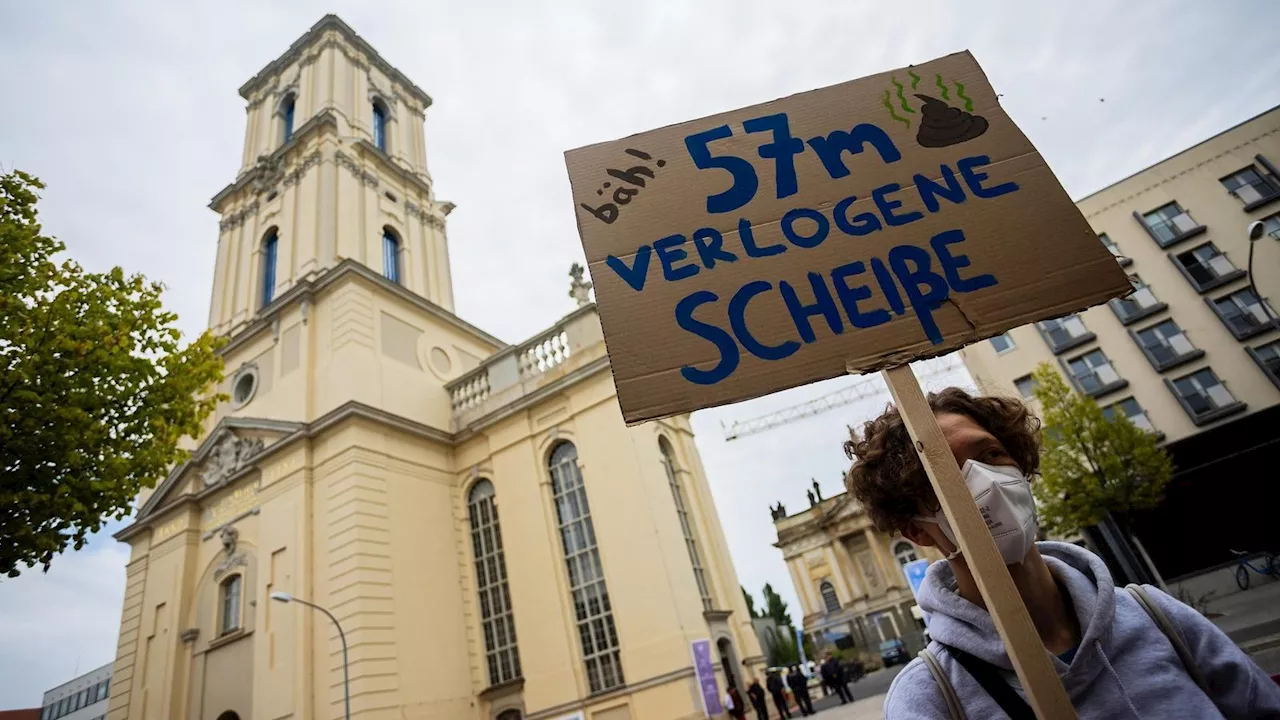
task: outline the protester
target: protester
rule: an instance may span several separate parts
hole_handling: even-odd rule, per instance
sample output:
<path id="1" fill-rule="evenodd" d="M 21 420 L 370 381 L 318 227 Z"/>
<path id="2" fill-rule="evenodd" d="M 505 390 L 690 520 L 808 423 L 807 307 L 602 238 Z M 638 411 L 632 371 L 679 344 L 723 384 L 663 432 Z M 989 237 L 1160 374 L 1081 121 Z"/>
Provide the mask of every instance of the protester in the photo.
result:
<path id="1" fill-rule="evenodd" d="M 746 720 L 746 713 L 745 704 L 736 686 L 731 683 L 729 685 L 724 699 L 725 709 L 734 720 Z"/>
<path id="2" fill-rule="evenodd" d="M 757 679 L 753 678 L 747 689 L 747 695 L 754 709 L 757 716 L 757 720 L 768 720 L 768 711 L 766 699 L 766 692 Z"/>
<path id="3" fill-rule="evenodd" d="M 814 712 L 808 689 L 808 679 L 797 665 L 793 665 L 787 679 L 787 684 L 791 689 L 798 708 L 803 716 L 813 715 Z"/>
<path id="4" fill-rule="evenodd" d="M 971 493 L 978 498 L 999 550 L 1079 717 L 1268 717 L 1280 715 L 1280 690 L 1224 633 L 1197 612 L 1155 588 L 1144 585 L 1142 597 L 1115 588 L 1104 561 L 1086 550 L 1068 543 L 1036 542 L 1037 522 L 1029 482 L 1040 466 L 1039 422 L 1018 399 L 970 395 L 957 387 L 930 394 L 928 400 Z M 893 681 L 884 704 L 886 720 L 958 717 L 957 710 L 970 718 L 1033 717 L 991 618 L 897 410 L 891 407 L 844 443 L 853 464 L 846 479 L 848 489 L 880 530 L 901 533 L 917 545 L 937 547 L 948 559 L 931 565 L 918 594 L 918 605 L 931 616 L 929 654 L 937 665 L 917 657 Z M 949 710 L 948 696 L 961 707 Z"/>
<path id="5" fill-rule="evenodd" d="M 822 683 L 840 696 L 841 704 L 845 704 L 853 699 L 845 683 L 844 671 L 840 664 L 834 657 L 832 653 L 827 653 L 825 660 L 821 667 Z"/>
<path id="6" fill-rule="evenodd" d="M 781 719 L 785 720 L 789 720 L 791 717 L 784 691 L 784 684 L 782 679 L 777 671 L 772 671 L 767 674 L 766 685 L 769 693 L 773 699 Z"/>

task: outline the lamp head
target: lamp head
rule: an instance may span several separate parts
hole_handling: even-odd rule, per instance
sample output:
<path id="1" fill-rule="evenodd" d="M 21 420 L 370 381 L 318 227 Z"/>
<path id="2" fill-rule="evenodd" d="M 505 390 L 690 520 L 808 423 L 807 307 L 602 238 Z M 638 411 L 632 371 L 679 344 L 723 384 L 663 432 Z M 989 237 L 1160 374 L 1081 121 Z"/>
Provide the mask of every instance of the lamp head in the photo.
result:
<path id="1" fill-rule="evenodd" d="M 270 593 L 269 599 L 285 603 L 291 602 L 293 598 L 289 593 L 279 591 Z"/>
<path id="2" fill-rule="evenodd" d="M 1252 242 L 1259 240 L 1263 237 L 1265 228 L 1263 221 L 1253 221 L 1248 227 L 1248 239 Z"/>

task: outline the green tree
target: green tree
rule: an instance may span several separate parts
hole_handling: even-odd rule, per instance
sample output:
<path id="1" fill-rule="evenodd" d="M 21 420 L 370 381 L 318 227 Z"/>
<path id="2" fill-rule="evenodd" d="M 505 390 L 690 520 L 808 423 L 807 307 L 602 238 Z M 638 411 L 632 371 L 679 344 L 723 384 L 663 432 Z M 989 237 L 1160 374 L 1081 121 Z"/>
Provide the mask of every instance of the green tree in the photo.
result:
<path id="1" fill-rule="evenodd" d="M 140 489 L 153 486 L 184 454 L 178 441 L 200 433 L 201 424 L 222 398 L 208 391 L 221 377 L 220 340 L 207 333 L 182 348 L 175 315 L 161 309 L 161 286 L 116 268 L 103 274 L 89 273 L 72 260 L 55 258 L 66 246 L 41 232 L 36 205 L 43 183 L 22 171 L 0 174 L 0 572 L 12 577 L 40 562 L 47 572 L 53 556 L 72 544 L 77 550 L 109 517 L 124 518 Z"/>
<path id="2" fill-rule="evenodd" d="M 741 591 L 749 613 L 749 616 L 754 619 L 762 616 L 757 609 L 756 609 L 753 596 L 748 593 L 745 588 L 740 586 Z"/>
<path id="3" fill-rule="evenodd" d="M 1093 399 L 1075 392 L 1052 366 L 1042 363 L 1034 372 L 1035 396 L 1040 403 L 1045 429 L 1040 481 L 1031 484 L 1040 509 L 1041 525 L 1046 531 L 1066 535 L 1099 523 L 1111 512 L 1123 519 L 1132 510 L 1154 507 L 1160 503 L 1172 474 L 1172 463 L 1153 434 L 1134 425 L 1119 412 L 1109 419 Z"/>
<path id="4" fill-rule="evenodd" d="M 789 627 L 782 627 L 780 631 L 775 645 L 771 647 L 768 661 L 771 667 L 787 666 L 798 662 L 799 658 L 796 644 Z"/>
<path id="5" fill-rule="evenodd" d="M 770 584 L 766 583 L 763 588 L 763 595 L 765 602 L 765 614 L 773 619 L 778 626 L 791 626 L 792 622 L 789 616 L 787 603 L 781 599 L 773 589 Z"/>

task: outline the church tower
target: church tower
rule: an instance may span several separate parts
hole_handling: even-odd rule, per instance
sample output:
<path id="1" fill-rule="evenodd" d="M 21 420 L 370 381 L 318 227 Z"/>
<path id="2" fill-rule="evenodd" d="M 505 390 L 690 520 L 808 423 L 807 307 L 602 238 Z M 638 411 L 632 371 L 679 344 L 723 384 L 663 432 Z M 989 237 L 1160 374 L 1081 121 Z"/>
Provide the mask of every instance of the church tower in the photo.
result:
<path id="1" fill-rule="evenodd" d="M 247 121 L 241 171 L 209 204 L 220 217 L 209 327 L 225 337 L 226 394 L 187 462 L 140 500 L 136 520 L 115 536 L 132 547 L 108 717 L 115 720 L 181 717 L 203 720 L 342 717 L 348 689 L 352 717 L 462 720 L 704 718 L 702 687 L 744 682 L 763 665 L 686 415 L 628 429 L 621 420 L 597 314 L 578 270 L 571 291 L 579 306 L 534 338 L 508 345 L 454 315 L 446 230 L 451 203 L 436 200 L 427 168 L 423 121 L 432 100 L 335 15 L 326 17 L 242 87 Z M 715 667 L 695 671 L 692 648 L 707 649 Z"/>

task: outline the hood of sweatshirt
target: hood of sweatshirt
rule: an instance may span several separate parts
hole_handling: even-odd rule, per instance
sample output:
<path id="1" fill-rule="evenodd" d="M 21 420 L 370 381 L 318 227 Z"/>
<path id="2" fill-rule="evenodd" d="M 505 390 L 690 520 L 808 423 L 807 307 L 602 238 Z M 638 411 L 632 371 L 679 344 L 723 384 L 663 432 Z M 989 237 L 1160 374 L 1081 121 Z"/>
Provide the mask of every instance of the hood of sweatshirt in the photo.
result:
<path id="1" fill-rule="evenodd" d="M 924 612 L 930 613 L 929 632 L 933 640 L 965 651 L 983 660 L 1007 670 L 1012 670 L 1012 666 L 990 614 L 985 609 L 959 596 L 952 566 L 948 561 L 939 561 L 930 566 L 918 593 L 918 604 Z M 1095 647 L 1095 641 L 1106 641 L 1112 629 L 1115 607 L 1115 589 L 1112 578 L 1103 561 L 1095 555 L 1073 544 L 1056 542 L 1038 542 L 1036 546 L 1053 576 L 1070 597 L 1082 632 L 1081 648 Z"/>

